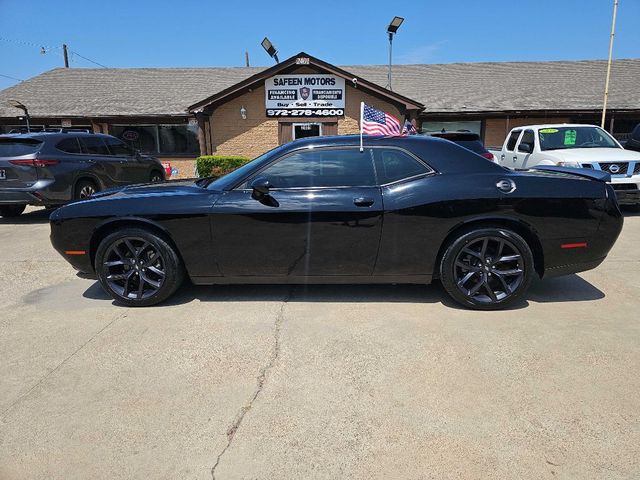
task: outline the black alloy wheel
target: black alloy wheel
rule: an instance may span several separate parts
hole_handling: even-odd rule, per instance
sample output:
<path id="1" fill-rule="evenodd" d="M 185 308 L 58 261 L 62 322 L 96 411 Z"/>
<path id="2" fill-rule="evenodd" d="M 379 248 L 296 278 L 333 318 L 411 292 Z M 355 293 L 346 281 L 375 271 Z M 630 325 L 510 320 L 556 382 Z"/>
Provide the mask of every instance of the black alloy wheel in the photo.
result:
<path id="1" fill-rule="evenodd" d="M 0 217 L 4 217 L 7 218 L 16 217 L 22 214 L 26 208 L 26 205 L 2 205 L 0 208 Z"/>
<path id="2" fill-rule="evenodd" d="M 82 180 L 77 183 L 75 190 L 75 199 L 84 199 L 88 198 L 99 190 L 96 185 L 93 181 L 87 180 Z"/>
<path id="3" fill-rule="evenodd" d="M 520 299 L 529 287 L 533 272 L 533 258 L 531 250 L 525 240 L 514 232 L 503 229 L 480 229 L 465 234 L 450 245 L 443 256 L 441 267 L 441 277 L 443 285 L 452 298 L 463 305 L 477 309 L 488 310 L 504 308 Z"/>
<path id="4" fill-rule="evenodd" d="M 162 237 L 144 229 L 128 228 L 111 234 L 101 242 L 96 255 L 95 264 L 99 279 L 103 287 L 117 302 L 130 306 L 149 306 L 161 302 L 174 293 L 181 283 L 184 276 L 184 269 L 178 256 L 174 250 Z"/>
<path id="5" fill-rule="evenodd" d="M 151 173 L 150 180 L 151 183 L 156 183 L 164 181 L 162 174 L 156 171 L 155 171 Z"/>

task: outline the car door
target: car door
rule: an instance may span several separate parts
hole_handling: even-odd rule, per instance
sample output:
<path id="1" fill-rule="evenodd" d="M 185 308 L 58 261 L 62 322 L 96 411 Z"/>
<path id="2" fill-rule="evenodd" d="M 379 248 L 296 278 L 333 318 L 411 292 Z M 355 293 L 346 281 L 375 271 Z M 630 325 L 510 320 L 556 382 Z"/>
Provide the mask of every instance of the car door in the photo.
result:
<path id="1" fill-rule="evenodd" d="M 212 234 L 214 251 L 223 275 L 231 277 L 250 276 L 297 277 L 316 276 L 368 276 L 372 274 L 376 259 L 382 225 L 382 195 L 376 182 L 371 149 L 343 148 L 306 149 L 288 153 L 223 195 L 213 208 L 212 219 Z M 249 187 L 256 178 L 265 179 L 271 185 L 268 194 L 260 196 Z"/>
<path id="2" fill-rule="evenodd" d="M 500 162 L 502 166 L 509 168 L 516 168 L 517 156 L 515 150 L 516 145 L 519 138 L 522 132 L 522 129 L 513 129 L 509 135 L 508 139 L 505 143 L 505 147 L 503 152 L 501 153 Z"/>
<path id="3" fill-rule="evenodd" d="M 533 130 L 527 129 L 522 134 L 517 145 L 515 153 L 516 160 L 513 168 L 520 169 L 525 169 L 530 167 L 530 159 L 535 147 L 535 135 Z"/>
<path id="4" fill-rule="evenodd" d="M 433 169 L 412 154 L 404 150 L 390 147 L 380 147 L 374 149 L 375 166 L 378 179 L 381 185 L 384 207 L 383 216 L 384 220 L 378 257 L 374 272 L 375 276 L 422 276 L 431 275 L 434 266 L 429 263 L 433 255 L 427 250 L 439 241 L 445 233 L 441 233 L 447 222 L 442 221 L 447 214 L 442 208 L 441 187 L 434 186 L 433 181 L 438 178 Z"/>
<path id="5" fill-rule="evenodd" d="M 102 137 L 95 135 L 78 137 L 81 143 L 83 154 L 86 155 L 87 161 L 92 165 L 91 171 L 98 175 L 105 188 L 107 188 L 120 185 L 124 183 L 123 172 L 123 166 L 119 158 L 112 155 Z"/>
<path id="6" fill-rule="evenodd" d="M 114 137 L 105 137 L 104 139 L 114 160 L 118 162 L 121 170 L 122 183 L 145 183 L 150 181 L 150 170 L 148 164 L 141 160 L 134 150 L 120 140 Z"/>

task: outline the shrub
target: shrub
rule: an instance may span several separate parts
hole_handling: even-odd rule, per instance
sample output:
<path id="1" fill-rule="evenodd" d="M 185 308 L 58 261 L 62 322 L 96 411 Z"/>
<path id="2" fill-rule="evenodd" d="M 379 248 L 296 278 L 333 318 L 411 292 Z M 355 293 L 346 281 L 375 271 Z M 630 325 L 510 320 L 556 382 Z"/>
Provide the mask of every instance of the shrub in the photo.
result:
<path id="1" fill-rule="evenodd" d="M 199 177 L 205 177 L 210 176 L 219 177 L 232 171 L 249 162 L 250 159 L 238 156 L 229 156 L 205 155 L 197 158 L 196 163 L 196 175 Z"/>

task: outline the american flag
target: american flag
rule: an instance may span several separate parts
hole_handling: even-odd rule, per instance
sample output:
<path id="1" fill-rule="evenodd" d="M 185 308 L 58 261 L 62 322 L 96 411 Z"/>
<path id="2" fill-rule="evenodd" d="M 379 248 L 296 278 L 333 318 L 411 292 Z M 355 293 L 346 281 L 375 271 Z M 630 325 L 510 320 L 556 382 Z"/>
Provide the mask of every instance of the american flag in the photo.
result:
<path id="1" fill-rule="evenodd" d="M 418 133 L 416 129 L 412 123 L 408 120 L 406 120 L 402 131 L 402 135 L 415 135 Z"/>
<path id="2" fill-rule="evenodd" d="M 365 103 L 363 106 L 361 130 L 363 134 L 370 135 L 400 135 L 401 131 L 400 121 L 391 115 L 367 105 Z"/>

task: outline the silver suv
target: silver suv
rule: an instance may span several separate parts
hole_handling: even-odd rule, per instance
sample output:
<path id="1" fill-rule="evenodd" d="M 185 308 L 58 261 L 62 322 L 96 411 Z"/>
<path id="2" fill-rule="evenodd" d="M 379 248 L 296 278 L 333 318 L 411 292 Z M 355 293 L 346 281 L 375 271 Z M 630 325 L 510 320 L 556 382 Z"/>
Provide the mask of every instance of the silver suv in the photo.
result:
<path id="1" fill-rule="evenodd" d="M 155 158 L 141 155 L 117 138 L 108 135 L 76 132 L 64 132 L 52 133 L 38 132 L 0 135 L 0 216 L 7 217 L 20 215 L 28 205 L 51 207 L 60 205 L 72 200 L 85 198 L 100 190 L 129 184 L 165 181 L 165 172 L 161 163 Z"/>

